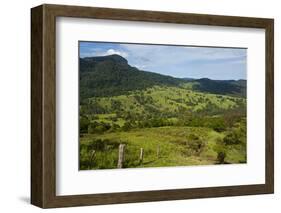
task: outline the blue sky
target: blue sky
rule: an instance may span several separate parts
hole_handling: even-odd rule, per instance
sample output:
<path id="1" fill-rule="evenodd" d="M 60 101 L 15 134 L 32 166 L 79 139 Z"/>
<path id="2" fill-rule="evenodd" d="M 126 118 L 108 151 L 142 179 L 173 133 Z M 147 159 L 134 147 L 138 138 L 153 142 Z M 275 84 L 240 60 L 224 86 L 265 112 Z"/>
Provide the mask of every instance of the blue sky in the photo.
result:
<path id="1" fill-rule="evenodd" d="M 241 79 L 246 79 L 246 71 L 247 67 L 246 64 L 247 50 L 242 48 L 226 48 L 179 46 L 157 45 L 134 44 L 120 43 L 87 42 L 80 42 L 80 57 L 104 56 L 108 55 L 117 54 L 127 59 L 129 64 L 142 70 L 149 71 L 181 78 L 187 77 L 190 78 L 207 78 L 221 80 L 228 80 L 232 79 L 236 80 Z"/>

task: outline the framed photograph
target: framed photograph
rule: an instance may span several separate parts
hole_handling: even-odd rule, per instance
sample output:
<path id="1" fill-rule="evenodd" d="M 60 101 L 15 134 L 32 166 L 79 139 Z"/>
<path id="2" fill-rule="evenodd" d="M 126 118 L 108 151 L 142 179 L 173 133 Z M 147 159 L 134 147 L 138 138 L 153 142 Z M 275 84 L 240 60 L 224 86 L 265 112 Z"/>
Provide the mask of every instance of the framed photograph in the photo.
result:
<path id="1" fill-rule="evenodd" d="M 31 61 L 32 105 L 31 178 L 31 203 L 42 208 L 138 202 L 274 193 L 274 24 L 273 19 L 193 14 L 117 9 L 54 5 L 42 5 L 31 9 Z"/>

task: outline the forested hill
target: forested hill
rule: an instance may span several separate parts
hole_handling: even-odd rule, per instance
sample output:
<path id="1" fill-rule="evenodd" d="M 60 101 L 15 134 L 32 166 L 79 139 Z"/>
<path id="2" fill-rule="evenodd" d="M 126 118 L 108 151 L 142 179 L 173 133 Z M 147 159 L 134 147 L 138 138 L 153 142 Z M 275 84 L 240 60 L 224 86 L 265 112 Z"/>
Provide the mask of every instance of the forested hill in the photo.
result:
<path id="1" fill-rule="evenodd" d="M 236 81 L 218 81 L 207 79 L 192 79 L 176 78 L 146 71 L 143 71 L 129 65 L 126 59 L 118 55 L 110 55 L 108 56 L 93 57 L 79 58 L 80 92 L 80 100 L 84 100 L 85 98 L 96 97 L 101 97 L 121 95 L 127 93 L 128 91 L 141 90 L 155 86 L 171 86 L 180 87 L 189 85 L 189 89 L 203 92 L 219 94 L 224 94 L 240 96 L 245 96 L 246 92 L 246 80 Z"/>
<path id="2" fill-rule="evenodd" d="M 162 75 L 156 73 L 141 71 L 134 67 L 130 66 L 124 58 L 118 55 L 109 55 L 111 56 L 96 57 L 86 58 L 80 59 L 80 97 L 87 98 L 97 96 L 112 96 L 119 95 L 123 94 L 128 91 L 139 90 L 145 89 L 153 86 L 158 85 L 178 86 L 182 82 L 184 82 L 184 80 Z"/>
<path id="3" fill-rule="evenodd" d="M 233 95 L 237 96 L 246 97 L 246 87 L 247 81 L 245 80 L 212 80 L 207 78 L 204 78 L 200 79 L 196 79 L 191 81 L 196 82 L 193 86 L 193 89 L 197 91 L 212 93 L 216 94 Z"/>

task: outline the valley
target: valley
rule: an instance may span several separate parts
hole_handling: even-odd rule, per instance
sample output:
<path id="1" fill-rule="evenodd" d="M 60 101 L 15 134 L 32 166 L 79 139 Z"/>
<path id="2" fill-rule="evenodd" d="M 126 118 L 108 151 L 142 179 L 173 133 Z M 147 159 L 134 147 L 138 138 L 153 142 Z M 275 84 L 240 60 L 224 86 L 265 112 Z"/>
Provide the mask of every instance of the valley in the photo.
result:
<path id="1" fill-rule="evenodd" d="M 79 123 L 80 129 L 80 170 L 95 169 L 115 169 L 118 163 L 119 147 L 122 143 L 126 149 L 122 168 L 132 168 L 155 167 L 205 165 L 220 164 L 246 163 L 246 80 L 232 80 L 222 81 L 207 79 L 190 79 L 176 78 L 140 70 L 129 65 L 125 59 L 117 55 L 80 59 L 80 119 Z"/>

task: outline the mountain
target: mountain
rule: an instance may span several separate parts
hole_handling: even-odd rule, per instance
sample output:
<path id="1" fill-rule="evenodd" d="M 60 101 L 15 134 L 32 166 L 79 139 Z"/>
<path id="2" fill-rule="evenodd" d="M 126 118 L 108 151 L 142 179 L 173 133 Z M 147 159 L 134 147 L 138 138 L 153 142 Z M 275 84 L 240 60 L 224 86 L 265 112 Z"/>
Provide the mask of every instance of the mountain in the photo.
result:
<path id="1" fill-rule="evenodd" d="M 92 97 L 100 97 L 113 96 L 125 94 L 129 91 L 148 89 L 154 86 L 161 86 L 184 87 L 183 85 L 189 85 L 189 88 L 196 91 L 209 93 L 239 96 L 246 97 L 246 80 L 241 80 L 237 81 L 233 80 L 213 80 L 205 78 L 200 79 L 182 78 L 176 78 L 147 71 L 143 71 L 129 65 L 126 59 L 118 55 L 110 55 L 108 56 L 92 57 L 80 58 L 79 62 L 80 84 L 80 99 L 83 100 Z"/>
<path id="2" fill-rule="evenodd" d="M 206 78 L 202 78 L 200 79 L 192 80 L 190 81 L 195 82 L 197 83 L 193 85 L 193 89 L 197 91 L 204 92 L 212 93 L 216 94 L 229 95 L 239 96 L 246 97 L 246 80 L 213 80 Z"/>
<path id="3" fill-rule="evenodd" d="M 156 85 L 177 86 L 181 83 L 186 82 L 182 79 L 179 79 L 155 73 L 140 70 L 136 68 L 129 65 L 126 59 L 118 55 L 111 55 L 107 56 L 95 57 L 80 58 L 79 67 L 80 65 L 80 96 L 82 99 L 92 97 L 111 96 L 123 94 L 129 91 L 145 89 Z"/>

